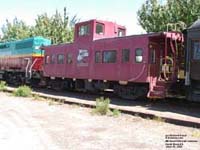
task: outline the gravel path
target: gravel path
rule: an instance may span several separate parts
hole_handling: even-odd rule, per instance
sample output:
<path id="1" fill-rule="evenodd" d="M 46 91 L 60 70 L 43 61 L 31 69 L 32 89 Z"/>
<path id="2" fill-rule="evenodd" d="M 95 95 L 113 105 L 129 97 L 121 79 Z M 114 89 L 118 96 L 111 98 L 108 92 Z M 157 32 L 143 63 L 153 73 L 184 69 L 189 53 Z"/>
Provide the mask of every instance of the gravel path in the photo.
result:
<path id="1" fill-rule="evenodd" d="M 198 129 L 183 127 L 170 124 L 159 121 L 144 119 L 127 115 L 123 115 L 117 118 L 106 116 L 101 116 L 91 115 L 91 109 L 81 107 L 73 105 L 62 105 L 54 104 L 42 101 L 34 100 L 30 98 L 17 98 L 5 93 L 0 93 L 0 149 L 3 150 L 138 150 L 136 149 L 145 150 L 166 150 L 164 149 L 174 150 L 174 148 L 166 148 L 166 145 L 175 144 L 183 145 L 182 148 L 175 148 L 178 150 L 200 150 L 200 130 Z M 166 142 L 167 138 L 176 138 L 174 142 Z M 186 142 L 177 142 L 177 140 L 182 138 Z"/>

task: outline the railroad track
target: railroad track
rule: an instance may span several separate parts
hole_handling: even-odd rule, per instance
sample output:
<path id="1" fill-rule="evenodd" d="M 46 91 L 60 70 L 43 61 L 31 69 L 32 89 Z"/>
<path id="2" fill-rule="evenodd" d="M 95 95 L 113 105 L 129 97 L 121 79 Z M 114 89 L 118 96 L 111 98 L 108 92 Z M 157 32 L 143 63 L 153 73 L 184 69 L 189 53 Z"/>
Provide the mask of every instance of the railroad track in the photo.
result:
<path id="1" fill-rule="evenodd" d="M 174 124 L 179 125 L 191 127 L 200 128 L 200 104 L 198 103 L 192 103 L 188 102 L 183 99 L 174 99 L 170 98 L 170 99 L 155 101 L 151 101 L 144 99 L 140 99 L 132 101 L 130 100 L 126 100 L 118 98 L 111 93 L 102 94 L 104 93 L 96 94 L 87 93 L 73 92 L 56 92 L 52 90 L 48 89 L 34 89 L 32 94 L 37 95 L 44 98 L 52 99 L 56 101 L 62 101 L 66 104 L 75 104 L 80 105 L 83 107 L 88 107 L 93 108 L 96 106 L 95 101 L 95 99 L 101 96 L 108 97 L 111 99 L 110 109 L 117 109 L 124 113 L 132 115 L 136 115 L 141 117 L 144 118 L 152 119 L 156 118 L 160 118 L 165 121 L 165 122 Z M 11 92 L 15 90 L 16 89 L 12 87 L 8 87 L 6 91 Z"/>

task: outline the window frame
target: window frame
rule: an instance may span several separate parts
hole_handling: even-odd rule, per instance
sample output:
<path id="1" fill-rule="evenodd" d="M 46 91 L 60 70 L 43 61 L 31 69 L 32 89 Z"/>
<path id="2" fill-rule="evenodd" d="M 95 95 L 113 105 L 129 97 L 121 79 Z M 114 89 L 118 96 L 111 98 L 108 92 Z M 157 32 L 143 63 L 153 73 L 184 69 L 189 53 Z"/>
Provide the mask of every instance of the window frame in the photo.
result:
<path id="1" fill-rule="evenodd" d="M 57 64 L 64 64 L 64 54 L 57 54 Z"/>
<path id="2" fill-rule="evenodd" d="M 50 55 L 45 55 L 45 64 L 50 64 Z"/>
<path id="3" fill-rule="evenodd" d="M 83 24 L 85 25 L 80 25 L 78 28 L 78 36 L 83 36 L 91 34 L 90 33 L 90 24 Z"/>
<path id="4" fill-rule="evenodd" d="M 72 53 L 67 53 L 66 58 L 66 63 L 68 64 L 72 64 L 73 62 L 73 57 Z"/>
<path id="5" fill-rule="evenodd" d="M 118 28 L 117 31 L 117 35 L 118 37 L 122 37 L 125 36 L 125 29 L 121 28 Z"/>
<path id="6" fill-rule="evenodd" d="M 95 51 L 95 63 L 101 63 L 102 62 L 101 51 Z M 97 59 L 97 54 L 99 54 L 98 57 Z"/>
<path id="7" fill-rule="evenodd" d="M 97 22 L 96 24 L 96 28 L 95 31 L 96 29 L 95 33 L 99 35 L 103 35 L 105 30 L 105 25 L 102 23 Z M 98 25 L 101 26 L 102 29 L 101 30 L 103 31 L 99 32 L 97 30 L 98 28 L 97 27 Z"/>
<path id="8" fill-rule="evenodd" d="M 200 61 L 200 39 L 194 39 L 191 41 L 192 55 L 191 55 L 191 58 L 193 61 Z M 194 43 L 197 43 L 198 42 L 198 50 L 195 50 L 195 46 L 194 46 Z M 197 53 L 198 55 L 196 55 Z M 199 51 L 197 52 L 197 51 Z M 199 53 L 199 54 L 198 54 Z M 198 56 L 199 55 L 199 56 Z"/>
<path id="9" fill-rule="evenodd" d="M 152 64 L 156 64 L 156 49 L 151 49 L 150 52 L 150 63 Z"/>
<path id="10" fill-rule="evenodd" d="M 143 63 L 143 53 L 144 53 L 142 48 L 136 48 L 135 51 L 135 63 Z M 137 55 L 138 50 L 139 51 L 141 51 L 141 55 Z M 140 59 L 142 59 L 138 61 L 138 58 Z M 141 57 L 142 58 L 140 58 L 140 57 Z"/>
<path id="11" fill-rule="evenodd" d="M 103 53 L 103 63 L 116 63 L 117 61 L 117 50 L 104 50 Z M 105 61 L 105 53 L 110 53 L 108 52 L 112 53 L 113 51 L 115 55 L 113 56 L 115 56 L 114 59 L 115 57 L 114 61 Z"/>
<path id="12" fill-rule="evenodd" d="M 54 54 L 53 53 L 50 57 L 50 64 L 55 64 L 56 62 L 56 55 Z"/>
<path id="13" fill-rule="evenodd" d="M 129 48 L 125 48 L 123 49 L 122 50 L 122 60 L 121 58 L 122 63 L 126 63 L 130 62 L 130 49 Z M 123 54 L 125 54 L 125 51 L 128 51 L 128 59 L 126 61 L 126 58 L 127 56 Z"/>

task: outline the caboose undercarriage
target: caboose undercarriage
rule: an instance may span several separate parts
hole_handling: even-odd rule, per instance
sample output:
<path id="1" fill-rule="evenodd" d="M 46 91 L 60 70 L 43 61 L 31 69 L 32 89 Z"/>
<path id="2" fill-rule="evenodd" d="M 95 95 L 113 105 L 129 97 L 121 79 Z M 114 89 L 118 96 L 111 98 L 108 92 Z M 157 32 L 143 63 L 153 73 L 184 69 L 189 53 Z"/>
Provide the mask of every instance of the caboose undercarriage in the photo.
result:
<path id="1" fill-rule="evenodd" d="M 142 83 L 144 84 L 138 83 L 130 83 L 123 85 L 121 82 L 121 84 L 117 81 L 96 80 L 80 79 L 71 79 L 53 78 L 46 78 L 46 86 L 57 91 L 64 90 L 73 90 L 87 92 L 95 93 L 100 92 L 112 92 L 122 98 L 128 99 L 145 98 L 148 92 L 149 84 L 147 83 Z"/>

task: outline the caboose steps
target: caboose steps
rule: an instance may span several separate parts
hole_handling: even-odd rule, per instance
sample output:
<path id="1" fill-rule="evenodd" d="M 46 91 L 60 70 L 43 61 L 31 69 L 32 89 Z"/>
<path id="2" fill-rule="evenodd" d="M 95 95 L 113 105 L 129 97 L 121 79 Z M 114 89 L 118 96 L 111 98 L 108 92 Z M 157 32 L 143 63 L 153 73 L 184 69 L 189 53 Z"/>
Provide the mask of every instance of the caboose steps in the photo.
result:
<path id="1" fill-rule="evenodd" d="M 161 99 L 166 97 L 166 85 L 165 81 L 156 81 L 155 85 L 153 85 L 153 86 L 148 94 L 148 97 L 151 98 L 160 98 Z"/>
<path id="2" fill-rule="evenodd" d="M 166 95 L 164 91 L 150 91 L 149 96 L 150 99 L 153 98 L 161 99 L 165 98 L 165 94 Z"/>
<path id="3" fill-rule="evenodd" d="M 165 86 L 161 86 L 157 85 L 153 87 L 153 90 L 156 91 L 164 91 L 165 90 Z"/>

